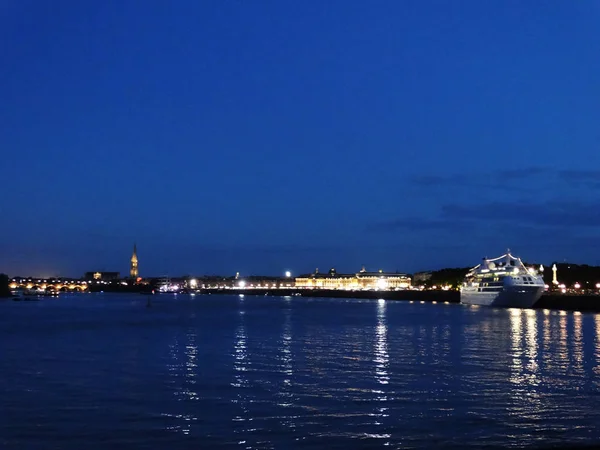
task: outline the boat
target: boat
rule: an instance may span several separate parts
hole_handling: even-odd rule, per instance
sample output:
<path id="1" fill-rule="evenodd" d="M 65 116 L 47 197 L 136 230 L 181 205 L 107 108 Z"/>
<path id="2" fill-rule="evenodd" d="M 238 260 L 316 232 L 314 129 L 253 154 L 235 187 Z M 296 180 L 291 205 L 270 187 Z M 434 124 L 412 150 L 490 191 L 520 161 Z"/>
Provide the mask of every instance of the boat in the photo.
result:
<path id="1" fill-rule="evenodd" d="M 520 258 L 513 256 L 508 249 L 506 254 L 492 259 L 484 258 L 481 264 L 477 265 L 468 272 L 460 290 L 460 302 L 464 304 L 503 307 L 532 308 L 539 299 L 545 290 L 544 278 L 532 268 L 526 268 Z"/>
<path id="2" fill-rule="evenodd" d="M 11 295 L 14 301 L 34 301 L 38 300 L 42 297 L 58 297 L 60 292 L 53 290 L 33 289 L 23 288 L 19 288 L 11 291 Z"/>

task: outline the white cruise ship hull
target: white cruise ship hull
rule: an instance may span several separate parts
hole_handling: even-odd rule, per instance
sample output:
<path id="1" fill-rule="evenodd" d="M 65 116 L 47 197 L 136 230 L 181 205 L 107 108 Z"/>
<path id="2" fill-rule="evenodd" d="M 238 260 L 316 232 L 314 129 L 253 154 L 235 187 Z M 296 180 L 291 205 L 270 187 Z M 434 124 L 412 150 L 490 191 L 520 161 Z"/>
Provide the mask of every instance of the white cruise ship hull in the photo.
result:
<path id="1" fill-rule="evenodd" d="M 461 289 L 460 302 L 464 304 L 501 307 L 532 308 L 544 292 L 544 286 L 527 285 L 521 286 L 512 286 L 505 287 L 500 291 L 483 292 L 475 287 L 470 287 Z"/>

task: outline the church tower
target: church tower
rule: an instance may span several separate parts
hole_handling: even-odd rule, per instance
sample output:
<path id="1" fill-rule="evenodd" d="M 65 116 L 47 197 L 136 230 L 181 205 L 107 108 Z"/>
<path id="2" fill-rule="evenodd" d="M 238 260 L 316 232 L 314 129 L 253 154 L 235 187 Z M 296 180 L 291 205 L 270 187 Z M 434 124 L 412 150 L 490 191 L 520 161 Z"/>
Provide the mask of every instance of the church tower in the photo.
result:
<path id="1" fill-rule="evenodd" d="M 134 244 L 132 258 L 131 256 L 130 273 L 130 277 L 134 279 L 137 279 L 138 275 L 138 260 L 137 255 L 136 244 Z"/>

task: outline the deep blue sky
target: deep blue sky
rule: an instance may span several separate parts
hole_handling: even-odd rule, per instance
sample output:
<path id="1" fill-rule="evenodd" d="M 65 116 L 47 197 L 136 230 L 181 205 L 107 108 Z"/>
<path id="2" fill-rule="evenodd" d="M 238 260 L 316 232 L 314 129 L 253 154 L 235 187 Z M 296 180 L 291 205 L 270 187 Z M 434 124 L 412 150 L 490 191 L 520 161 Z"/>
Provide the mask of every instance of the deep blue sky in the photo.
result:
<path id="1" fill-rule="evenodd" d="M 335 266 L 340 272 L 368 268 L 407 271 L 476 264 L 482 256 L 496 256 L 509 247 L 527 260 L 600 264 L 600 7 L 597 1 L 320 1 L 80 1 L 4 0 L 0 6 L 0 144 L 2 159 L 0 214 L 0 270 L 13 275 L 80 275 L 87 270 L 118 270 L 126 274 L 133 243 L 137 241 L 141 275 L 224 273 L 298 273 Z"/>

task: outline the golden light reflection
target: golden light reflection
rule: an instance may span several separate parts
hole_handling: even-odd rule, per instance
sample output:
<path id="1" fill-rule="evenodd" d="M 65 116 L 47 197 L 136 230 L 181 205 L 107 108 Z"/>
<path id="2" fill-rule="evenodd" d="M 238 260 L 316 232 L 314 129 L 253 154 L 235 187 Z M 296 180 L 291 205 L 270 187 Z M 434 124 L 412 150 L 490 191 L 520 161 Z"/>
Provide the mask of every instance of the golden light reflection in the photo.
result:
<path id="1" fill-rule="evenodd" d="M 511 339 L 512 343 L 511 352 L 511 374 L 510 378 L 511 382 L 517 384 L 521 382 L 521 377 L 523 369 L 522 364 L 522 337 L 523 339 L 521 328 L 521 309 L 510 308 Z"/>
<path id="2" fill-rule="evenodd" d="M 583 363 L 584 359 L 583 350 L 583 339 L 582 320 L 582 316 L 580 312 L 575 312 L 573 315 L 573 336 L 572 343 L 573 369 L 575 373 L 582 375 L 584 374 L 584 367 Z"/>
<path id="3" fill-rule="evenodd" d="M 593 370 L 594 374 L 598 377 L 600 377 L 600 314 L 596 314 L 594 317 L 595 331 L 595 337 L 594 360 L 595 362 Z"/>
<path id="4" fill-rule="evenodd" d="M 376 333 L 375 350 L 374 352 L 375 356 L 374 360 L 376 369 L 376 379 L 381 384 L 388 384 L 389 380 L 388 372 L 389 356 L 387 346 L 387 328 L 385 319 L 386 307 L 385 300 L 379 300 L 377 308 L 377 322 Z"/>
<path id="5" fill-rule="evenodd" d="M 533 310 L 526 310 L 526 350 L 527 348 L 526 354 L 528 359 L 526 367 L 530 374 L 529 379 L 530 383 L 537 386 L 540 382 L 539 377 L 538 354 L 538 343 L 537 338 L 538 334 L 537 325 L 537 313 Z"/>
<path id="6" fill-rule="evenodd" d="M 552 344 L 551 333 L 550 310 L 544 310 L 543 331 L 543 348 L 545 353 L 549 352 Z"/>
<path id="7" fill-rule="evenodd" d="M 558 323 L 559 323 L 558 332 L 559 333 L 557 345 L 557 358 L 556 358 L 559 363 L 560 367 L 566 370 L 568 367 L 569 362 L 568 359 L 567 324 L 567 315 L 565 311 L 560 311 Z"/>
<path id="8" fill-rule="evenodd" d="M 537 315 L 536 311 L 532 310 L 510 309 L 511 336 L 512 343 L 511 354 L 511 370 L 510 381 L 518 385 L 526 384 L 530 387 L 534 387 L 540 385 L 540 379 L 538 338 Z"/>

